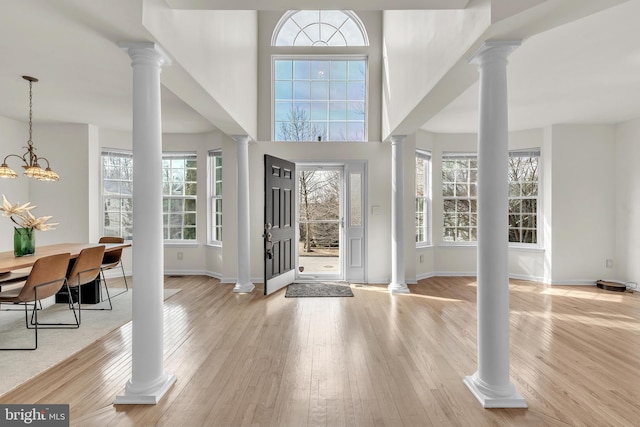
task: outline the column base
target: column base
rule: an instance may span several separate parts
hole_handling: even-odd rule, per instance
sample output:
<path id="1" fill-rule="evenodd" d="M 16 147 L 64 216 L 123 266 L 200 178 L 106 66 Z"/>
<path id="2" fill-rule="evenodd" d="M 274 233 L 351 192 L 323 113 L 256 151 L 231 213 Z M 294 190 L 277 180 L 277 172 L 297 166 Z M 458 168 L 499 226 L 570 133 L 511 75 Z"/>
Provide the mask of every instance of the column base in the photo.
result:
<path id="1" fill-rule="evenodd" d="M 251 282 L 249 282 L 244 284 L 236 283 L 233 289 L 234 294 L 235 293 L 248 293 L 252 292 L 255 288 L 255 285 Z"/>
<path id="2" fill-rule="evenodd" d="M 528 407 L 523 397 L 516 391 L 514 386 L 510 383 L 510 390 L 497 392 L 489 389 L 486 385 L 480 384 L 475 374 L 471 376 L 466 376 L 464 380 L 465 384 L 478 400 L 482 404 L 483 408 L 526 408 Z"/>
<path id="3" fill-rule="evenodd" d="M 388 289 L 391 294 L 408 294 L 411 292 L 410 291 L 406 283 L 400 284 L 396 283 L 392 283 L 388 285 Z"/>
<path id="4" fill-rule="evenodd" d="M 166 379 L 151 389 L 144 390 L 143 392 L 131 392 L 131 381 L 128 382 L 125 390 L 125 394 L 118 397 L 117 395 L 113 405 L 128 404 L 157 404 L 164 395 L 176 381 L 176 375 L 167 375 Z"/>

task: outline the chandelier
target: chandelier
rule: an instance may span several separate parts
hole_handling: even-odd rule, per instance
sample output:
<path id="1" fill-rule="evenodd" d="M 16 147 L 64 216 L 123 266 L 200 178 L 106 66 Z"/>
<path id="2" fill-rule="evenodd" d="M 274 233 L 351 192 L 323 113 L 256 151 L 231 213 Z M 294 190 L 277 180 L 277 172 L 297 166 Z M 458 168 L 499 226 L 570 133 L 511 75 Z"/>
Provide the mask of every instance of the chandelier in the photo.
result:
<path id="1" fill-rule="evenodd" d="M 39 157 L 35 154 L 35 150 L 32 139 L 32 84 L 39 79 L 28 76 L 21 76 L 29 82 L 29 136 L 26 147 L 27 151 L 22 155 L 10 154 L 5 157 L 0 168 L 0 178 L 16 178 L 18 174 L 7 165 L 7 159 L 10 157 L 17 157 L 23 160 L 24 175 L 34 178 L 41 181 L 59 181 L 59 175 L 50 168 L 49 161 L 43 157 Z M 44 169 L 38 164 L 42 161 L 46 161 L 46 169 Z"/>

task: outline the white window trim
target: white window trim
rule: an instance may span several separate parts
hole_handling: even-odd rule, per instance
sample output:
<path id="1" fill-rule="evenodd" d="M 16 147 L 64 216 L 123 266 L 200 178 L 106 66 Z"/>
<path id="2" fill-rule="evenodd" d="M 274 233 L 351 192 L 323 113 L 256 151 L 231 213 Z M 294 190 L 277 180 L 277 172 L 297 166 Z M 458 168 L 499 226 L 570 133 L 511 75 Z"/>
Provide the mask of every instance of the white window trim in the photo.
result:
<path id="1" fill-rule="evenodd" d="M 477 246 L 477 241 L 444 241 L 444 214 L 445 216 L 444 203 L 444 199 L 457 200 L 473 200 L 477 201 L 477 196 L 471 197 L 446 197 L 442 194 L 443 182 L 441 177 L 439 191 L 440 191 L 442 207 L 442 222 L 440 228 L 440 232 L 441 246 Z M 477 160 L 477 153 L 471 152 L 443 152 L 441 158 L 441 172 L 443 163 L 444 165 L 445 158 L 472 158 Z M 477 230 L 477 223 L 476 228 Z"/>
<path id="2" fill-rule="evenodd" d="M 542 193 L 543 189 L 542 162 L 542 152 L 541 148 L 532 148 L 528 149 L 509 150 L 509 155 L 524 155 L 529 154 L 538 156 L 538 184 L 537 207 L 537 243 L 508 242 L 509 249 L 525 251 L 529 250 L 534 252 L 545 251 L 543 241 L 544 237 L 543 232 L 544 228 L 543 223 L 543 203 L 544 199 Z M 462 241 L 458 241 L 450 242 L 441 240 L 438 244 L 439 247 L 477 247 L 477 241 L 466 242 Z M 471 156 L 477 158 L 477 153 L 469 152 L 443 152 L 441 158 L 441 164 L 445 157 L 464 157 Z M 439 225 L 441 234 L 444 227 L 444 223 Z M 442 192 L 442 181 L 440 181 L 440 192 Z M 440 195 L 442 204 L 445 198 Z M 441 214 L 444 215 L 444 209 Z M 441 220 L 444 222 L 444 216 Z"/>
<path id="3" fill-rule="evenodd" d="M 207 218 L 208 218 L 207 225 L 207 246 L 216 247 L 222 247 L 224 241 L 212 239 L 215 225 L 213 220 L 214 206 L 214 197 L 224 200 L 222 194 L 218 195 L 215 194 L 215 166 L 212 160 L 213 157 L 222 157 L 222 148 L 208 151 L 207 166 L 208 186 L 207 199 L 208 203 Z"/>
<path id="4" fill-rule="evenodd" d="M 132 150 L 120 149 L 111 149 L 106 147 L 101 150 L 100 155 L 101 160 L 100 175 L 100 225 L 101 233 L 104 234 L 104 220 L 105 216 L 104 205 L 104 178 L 102 158 L 105 155 L 114 154 L 128 156 L 133 156 Z M 163 240 L 163 244 L 166 246 L 197 246 L 199 245 L 197 237 L 193 240 L 177 239 L 173 239 Z M 194 155 L 197 159 L 197 153 L 189 151 L 183 152 L 171 152 L 167 151 L 162 153 L 162 158 L 164 159 L 168 157 L 185 155 L 184 156 Z M 192 196 L 196 201 L 196 210 L 198 205 L 197 196 Z M 196 222 L 196 235 L 198 226 Z M 165 197 L 163 193 L 163 201 Z M 168 198 L 172 198 L 170 195 Z"/>
<path id="5" fill-rule="evenodd" d="M 360 30 L 363 40 L 364 45 L 361 46 L 357 45 L 337 46 L 340 47 L 367 47 L 370 45 L 366 29 L 364 24 L 356 13 L 350 10 L 339 10 L 343 13 L 349 17 L 357 26 Z M 276 46 L 277 39 L 281 30 L 283 26 L 292 16 L 296 14 L 300 10 L 290 10 L 285 12 L 276 25 L 272 34 L 271 43 L 271 47 L 297 47 L 295 46 Z"/>
<path id="6" fill-rule="evenodd" d="M 104 164 L 102 158 L 106 155 L 116 155 L 128 157 L 132 158 L 132 151 L 128 150 L 120 149 L 114 149 L 105 147 L 100 150 L 100 225 L 101 235 L 105 235 L 104 226 L 106 213 L 104 207 L 105 194 L 104 191 Z M 133 201 L 133 193 L 131 198 Z"/>
<path id="7" fill-rule="evenodd" d="M 432 220 L 433 216 L 432 212 L 433 204 L 432 181 L 432 155 L 430 151 L 426 150 L 416 149 L 416 157 L 423 158 L 428 161 L 428 168 L 425 172 L 425 191 L 426 207 L 427 213 L 425 219 L 427 232 L 426 233 L 426 240 L 421 242 L 416 242 L 416 248 L 424 248 L 433 246 L 433 229 Z"/>
<path id="8" fill-rule="evenodd" d="M 542 182 L 542 157 L 541 148 L 531 148 L 527 149 L 509 150 L 509 156 L 534 156 L 538 157 L 538 179 L 537 183 L 538 187 L 536 203 L 536 243 L 509 242 L 509 249 L 515 249 L 544 250 L 543 241 L 543 232 L 544 228 L 542 223 L 543 219 L 543 211 L 542 207 L 543 199 L 542 191 L 543 187 Z"/>
<path id="9" fill-rule="evenodd" d="M 198 244 L 198 224 L 197 220 L 198 212 L 198 199 L 197 195 L 169 196 L 163 194 L 163 199 L 185 199 L 183 200 L 191 199 L 196 201 L 196 235 L 195 239 L 164 239 L 164 244 L 167 245 L 175 244 L 189 246 L 193 244 Z M 163 161 L 168 158 L 179 158 L 191 156 L 195 157 L 197 162 L 197 152 L 193 151 L 163 151 L 162 156 Z M 198 181 L 196 181 L 196 185 L 199 185 Z M 163 229 L 164 231 L 164 224 Z"/>

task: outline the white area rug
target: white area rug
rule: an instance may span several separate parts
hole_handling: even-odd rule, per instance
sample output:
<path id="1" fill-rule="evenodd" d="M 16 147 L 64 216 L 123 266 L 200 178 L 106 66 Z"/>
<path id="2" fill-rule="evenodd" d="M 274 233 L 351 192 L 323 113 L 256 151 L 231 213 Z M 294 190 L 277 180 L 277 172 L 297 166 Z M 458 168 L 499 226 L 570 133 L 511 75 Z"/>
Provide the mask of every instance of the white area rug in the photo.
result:
<path id="1" fill-rule="evenodd" d="M 83 311 L 80 329 L 61 329 L 39 330 L 38 337 L 38 349 L 29 351 L 0 351 L 0 396 L 42 372 L 66 359 L 131 320 L 132 290 L 112 298 L 113 311 Z M 0 347 L 33 347 L 34 331 L 25 329 L 24 306 L 11 306 L 3 303 L 1 308 L 19 308 L 21 311 L 0 311 Z M 45 309 L 38 313 L 38 321 L 48 323 L 74 323 L 73 313 L 66 304 L 54 304 L 53 297 L 44 302 Z M 164 289 L 164 300 L 179 292 L 181 289 Z M 104 302 L 94 307 L 109 306 Z M 119 289 L 115 288 L 111 291 L 117 293 Z"/>

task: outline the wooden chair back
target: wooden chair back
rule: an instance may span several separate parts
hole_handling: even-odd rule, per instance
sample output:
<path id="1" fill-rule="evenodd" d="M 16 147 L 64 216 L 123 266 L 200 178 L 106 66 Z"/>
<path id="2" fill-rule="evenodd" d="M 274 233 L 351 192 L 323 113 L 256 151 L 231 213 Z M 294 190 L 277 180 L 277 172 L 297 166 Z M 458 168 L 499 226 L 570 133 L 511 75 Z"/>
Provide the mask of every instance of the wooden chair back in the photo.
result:
<path id="1" fill-rule="evenodd" d="M 89 248 L 83 249 L 75 260 L 73 266 L 67 275 L 69 286 L 77 286 L 85 284 L 95 280 L 98 277 L 104 254 L 104 246 L 97 246 Z"/>
<path id="2" fill-rule="evenodd" d="M 64 284 L 70 258 L 70 253 L 63 253 L 37 259 L 24 285 L 17 298 L 21 302 L 28 302 L 35 301 L 36 297 L 36 291 L 35 287 L 38 286 L 37 291 L 37 299 L 40 300 L 54 295 L 61 289 Z"/>
<path id="3" fill-rule="evenodd" d="M 111 266 L 116 266 L 120 262 L 122 254 L 122 249 L 114 250 L 113 251 L 105 252 L 103 257 L 102 264 L 108 264 Z M 104 236 L 100 238 L 99 243 L 124 243 L 124 238 L 120 237 L 110 236 Z"/>

